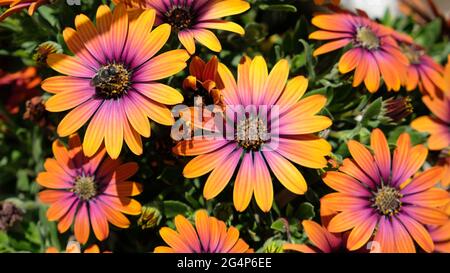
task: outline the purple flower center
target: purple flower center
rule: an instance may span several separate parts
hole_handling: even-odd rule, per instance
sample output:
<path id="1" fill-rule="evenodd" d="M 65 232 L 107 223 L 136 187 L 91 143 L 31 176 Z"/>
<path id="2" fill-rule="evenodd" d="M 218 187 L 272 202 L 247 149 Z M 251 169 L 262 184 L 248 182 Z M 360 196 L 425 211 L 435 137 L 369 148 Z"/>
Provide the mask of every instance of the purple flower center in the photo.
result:
<path id="1" fill-rule="evenodd" d="M 423 50 L 421 50 L 413 46 L 411 46 L 403 44 L 401 47 L 402 51 L 406 57 L 407 57 L 411 64 L 420 64 L 420 59 L 423 54 L 424 54 Z"/>
<path id="2" fill-rule="evenodd" d="M 396 188 L 388 186 L 382 186 L 380 189 L 379 187 L 377 191 L 374 195 L 373 201 L 373 205 L 381 214 L 385 215 L 389 215 L 391 216 L 399 212 L 402 204 L 401 200 L 402 195 Z"/>
<path id="3" fill-rule="evenodd" d="M 101 67 L 94 76 L 91 83 L 96 89 L 96 94 L 100 97 L 104 99 L 117 99 L 123 96 L 128 91 L 130 83 L 130 73 L 123 64 L 118 64 L 114 63 L 112 64 L 108 64 Z"/>
<path id="4" fill-rule="evenodd" d="M 175 6 L 175 7 L 165 13 L 165 22 L 171 25 L 172 27 L 176 32 L 191 28 L 194 22 L 194 17 L 190 9 L 186 7 Z"/>

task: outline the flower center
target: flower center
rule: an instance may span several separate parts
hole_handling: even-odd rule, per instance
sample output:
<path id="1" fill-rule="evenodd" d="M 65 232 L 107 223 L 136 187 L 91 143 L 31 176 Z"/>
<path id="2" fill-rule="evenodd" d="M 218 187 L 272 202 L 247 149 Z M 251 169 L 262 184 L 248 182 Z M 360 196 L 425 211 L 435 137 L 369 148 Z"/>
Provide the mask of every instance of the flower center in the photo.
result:
<path id="1" fill-rule="evenodd" d="M 406 57 L 407 57 L 411 64 L 420 64 L 420 57 L 425 53 L 421 50 L 418 50 L 418 49 L 412 46 L 404 45 L 401 46 L 402 51 Z"/>
<path id="2" fill-rule="evenodd" d="M 191 12 L 188 8 L 176 6 L 165 14 L 165 21 L 172 26 L 172 28 L 176 31 L 182 31 L 182 30 L 190 28 L 193 24 L 193 16 Z"/>
<path id="3" fill-rule="evenodd" d="M 364 27 L 360 27 L 357 29 L 356 40 L 360 46 L 370 50 L 377 49 L 380 45 L 380 40 L 376 34 L 368 27 L 362 26 Z"/>
<path id="4" fill-rule="evenodd" d="M 403 196 L 398 190 L 392 187 L 387 186 L 381 186 L 375 194 L 373 200 L 374 204 L 373 206 L 381 213 L 385 215 L 393 215 L 399 212 L 399 210 L 401 207 L 402 203 L 399 199 Z"/>
<path id="5" fill-rule="evenodd" d="M 237 129 L 236 140 L 241 147 L 248 150 L 259 150 L 261 146 L 264 142 L 268 140 L 268 136 L 267 127 L 265 123 L 261 119 L 257 117 L 250 117 L 245 119 L 238 122 Z"/>
<path id="6" fill-rule="evenodd" d="M 97 195 L 97 186 L 93 176 L 87 176 L 81 175 L 83 176 L 77 176 L 75 180 L 75 184 L 72 190 L 76 194 L 83 200 L 89 200 L 95 196 Z"/>
<path id="7" fill-rule="evenodd" d="M 105 99 L 117 99 L 121 97 L 128 91 L 130 83 L 130 72 L 125 68 L 123 64 L 117 64 L 113 63 L 101 67 L 97 72 L 92 80 L 93 87 L 94 85 L 96 89 L 96 94 L 100 96 Z"/>

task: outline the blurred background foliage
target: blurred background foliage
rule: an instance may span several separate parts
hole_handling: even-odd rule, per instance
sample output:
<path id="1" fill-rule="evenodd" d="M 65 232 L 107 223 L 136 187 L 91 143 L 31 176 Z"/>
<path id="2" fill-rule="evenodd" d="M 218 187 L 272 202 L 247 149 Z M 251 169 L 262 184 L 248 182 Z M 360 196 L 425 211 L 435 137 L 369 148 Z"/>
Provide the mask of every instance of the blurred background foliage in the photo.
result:
<path id="1" fill-rule="evenodd" d="M 24 12 L 16 14 L 0 23 L 0 132 L 0 252 L 44 252 L 50 245 L 63 251 L 71 233 L 58 234 L 55 223 L 46 220 L 46 206 L 37 201 L 36 194 L 40 189 L 35 180 L 38 172 L 42 171 L 45 158 L 52 157 L 51 144 L 57 137 L 55 130 L 61 116 L 45 113 L 38 105 L 48 97 L 35 83 L 55 73 L 44 65 L 37 63 L 33 56 L 38 45 L 49 41 L 57 43 L 65 53 L 69 53 L 61 35 L 63 27 L 73 27 L 75 16 L 81 12 L 94 19 L 97 6 L 102 3 L 110 5 L 110 1 L 82 0 L 80 6 L 69 6 L 64 0 L 40 7 L 32 17 Z M 313 1 L 251 0 L 252 9 L 241 16 L 234 16 L 232 20 L 246 27 L 246 33 L 243 37 L 225 32 L 218 32 L 224 49 L 217 57 L 235 71 L 240 58 L 245 54 L 252 57 L 261 54 L 266 58 L 270 69 L 280 58 L 288 59 L 291 66 L 291 76 L 304 75 L 310 79 L 307 95 L 322 94 L 328 98 L 327 105 L 322 114 L 333 118 L 333 127 L 321 133 L 333 146 L 333 153 L 329 160 L 331 168 L 348 155 L 346 140 L 355 139 L 367 144 L 372 128 L 382 128 L 392 146 L 401 132 L 409 132 L 415 144 L 425 142 L 427 136 L 408 127 L 412 119 L 429 112 L 420 100 L 421 92 L 389 92 L 383 87 L 376 94 L 369 94 L 362 85 L 354 89 L 348 76 L 338 73 L 336 65 L 341 54 L 337 52 L 316 58 L 311 55 L 317 45 L 307 37 L 315 29 L 310 23 L 313 14 L 327 7 L 314 5 Z M 306 240 L 300 224 L 301 220 L 312 219 L 319 221 L 319 198 L 331 190 L 321 181 L 320 175 L 324 170 L 301 169 L 309 185 L 309 191 L 303 196 L 297 196 L 284 189 L 278 182 L 274 183 L 275 200 L 273 209 L 268 213 L 262 213 L 254 202 L 244 213 L 236 213 L 232 201 L 232 187 L 228 186 L 217 198 L 206 202 L 202 195 L 205 178 L 193 179 L 184 179 L 181 172 L 188 159 L 175 157 L 171 152 L 170 128 L 152 123 L 153 136 L 145 141 L 144 155 L 137 157 L 125 150 L 121 157 L 124 162 L 137 161 L 140 169 L 134 180 L 144 184 L 144 192 L 136 199 L 144 205 L 143 215 L 131 218 L 132 226 L 127 230 L 112 229 L 110 237 L 99 245 L 104 249 L 116 252 L 150 252 L 155 246 L 163 244 L 158 232 L 161 226 L 173 227 L 173 217 L 179 213 L 191 218 L 195 210 L 205 208 L 213 215 L 240 230 L 242 238 L 258 252 L 278 252 L 283 241 L 302 242 Z M 450 51 L 449 35 L 445 30 L 447 22 L 437 18 L 419 24 L 410 16 L 394 16 L 388 10 L 379 22 L 411 35 L 437 62 L 444 64 Z M 414 110 L 412 114 L 399 121 L 386 118 L 386 101 L 390 97 L 409 97 Z M 170 85 L 180 90 L 186 71 L 168 80 Z M 212 56 L 210 51 L 200 46 L 197 55 L 206 60 Z M 37 68 L 32 71 L 24 72 L 14 78 L 10 75 L 30 66 Z M 437 159 L 437 154 L 431 153 L 427 164 L 433 165 Z"/>

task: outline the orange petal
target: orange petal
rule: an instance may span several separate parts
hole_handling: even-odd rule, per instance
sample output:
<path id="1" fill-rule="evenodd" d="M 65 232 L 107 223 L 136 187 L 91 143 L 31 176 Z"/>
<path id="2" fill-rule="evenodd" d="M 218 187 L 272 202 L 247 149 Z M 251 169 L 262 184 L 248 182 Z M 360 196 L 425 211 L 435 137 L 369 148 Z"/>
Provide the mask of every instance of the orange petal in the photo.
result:
<path id="1" fill-rule="evenodd" d="M 253 179 L 255 179 L 253 170 L 254 170 L 252 155 L 252 153 L 246 153 L 243 158 L 240 168 L 235 181 L 233 192 L 233 202 L 235 207 L 237 211 L 241 212 L 245 210 L 248 206 L 250 202 L 253 192 Z"/>
<path id="2" fill-rule="evenodd" d="M 327 185 L 337 191 L 348 194 L 352 196 L 367 197 L 371 196 L 371 192 L 360 183 L 356 180 L 350 176 L 344 173 L 333 171 L 327 171 L 322 178 Z"/>
<path id="3" fill-rule="evenodd" d="M 216 52 L 220 52 L 222 49 L 222 47 L 219 40 L 218 39 L 215 34 L 208 30 L 204 29 L 197 29 L 192 31 L 195 39 L 196 40 L 211 50 Z"/>
<path id="4" fill-rule="evenodd" d="M 249 72 L 249 77 L 252 94 L 252 102 L 257 105 L 262 99 L 264 95 L 264 87 L 268 78 L 268 71 L 267 67 L 266 62 L 262 56 L 256 56 L 252 61 L 250 65 Z"/>
<path id="5" fill-rule="evenodd" d="M 307 185 L 305 179 L 295 166 L 282 156 L 276 152 L 264 151 L 263 154 L 268 163 L 270 168 L 277 178 L 287 189 L 296 194 L 304 194 L 307 190 Z"/>
<path id="6" fill-rule="evenodd" d="M 290 109 L 290 107 L 300 100 L 300 99 L 304 94 L 307 89 L 308 85 L 308 79 L 302 76 L 297 76 L 288 81 L 286 86 L 283 92 L 278 100 L 276 104 L 280 107 L 279 111 L 281 115 L 285 110 Z"/>
<path id="7" fill-rule="evenodd" d="M 355 69 L 361 57 L 361 53 L 360 49 L 355 49 L 347 51 L 341 58 L 340 58 L 338 66 L 340 73 L 344 74 L 349 72 Z"/>
<path id="8" fill-rule="evenodd" d="M 351 139 L 348 143 L 348 147 L 351 154 L 353 158 L 357 163 L 362 170 L 363 170 L 372 178 L 377 182 L 379 181 L 379 177 L 380 175 L 377 167 L 374 163 L 375 161 L 372 155 L 369 150 L 360 143 L 356 141 L 352 140 Z"/>
<path id="9" fill-rule="evenodd" d="M 239 149 L 234 151 L 234 152 L 224 159 L 222 163 L 216 168 L 212 172 L 209 176 L 205 184 L 203 191 L 203 195 L 207 200 L 211 199 L 215 197 L 223 190 L 230 180 L 235 170 L 237 165 L 239 162 L 242 151 L 243 150 Z"/>
<path id="10" fill-rule="evenodd" d="M 183 30 L 185 31 L 181 31 L 178 33 L 178 37 L 181 43 L 191 55 L 195 53 L 196 46 L 195 48 L 194 34 L 191 31 L 187 30 Z"/>
<path id="11" fill-rule="evenodd" d="M 346 46 L 347 45 L 351 42 L 351 39 L 347 38 L 343 38 L 345 39 L 340 39 L 335 41 L 329 42 L 321 46 L 315 50 L 314 49 L 313 56 L 317 56 L 336 50 Z"/>
<path id="12" fill-rule="evenodd" d="M 391 157 L 389 148 L 387 140 L 383 133 L 380 129 L 373 129 L 371 136 L 371 146 L 374 151 L 374 157 L 377 164 L 385 182 L 389 181 L 391 170 Z"/>
<path id="13" fill-rule="evenodd" d="M 69 112 L 61 121 L 58 126 L 57 131 L 59 136 L 63 137 L 71 135 L 79 129 L 88 121 L 98 108 L 102 102 L 99 100 L 89 100 L 84 103 L 78 106 Z"/>
<path id="14" fill-rule="evenodd" d="M 412 238 L 417 242 L 419 246 L 427 252 L 431 253 L 434 249 L 434 244 L 432 239 L 428 231 L 424 228 L 422 224 L 420 224 L 412 218 L 404 214 L 400 214 L 399 216 L 399 220 L 401 221 L 403 225 L 408 231 Z"/>
<path id="15" fill-rule="evenodd" d="M 326 233 L 328 232 L 326 229 L 313 221 L 309 220 L 304 220 L 303 222 L 302 220 L 302 225 L 307 235 L 309 240 L 318 248 L 322 251 L 326 253 L 328 253 L 332 250 L 330 245 L 327 239 Z"/>
<path id="16" fill-rule="evenodd" d="M 377 223 L 377 216 L 375 215 L 371 215 L 370 218 L 365 219 L 363 222 L 355 226 L 353 230 L 350 233 L 347 243 L 347 248 L 351 251 L 353 251 L 358 249 L 364 246 L 372 236 L 376 225 Z"/>
<path id="17" fill-rule="evenodd" d="M 85 203 L 83 203 L 78 211 L 76 216 L 75 221 L 74 231 L 76 239 L 82 244 L 86 243 L 89 237 L 90 231 L 89 217 L 87 207 Z"/>
<path id="18" fill-rule="evenodd" d="M 186 244 L 177 232 L 169 228 L 165 227 L 163 227 L 159 232 L 164 241 L 177 253 L 190 253 L 192 252 L 188 245 Z"/>
<path id="19" fill-rule="evenodd" d="M 197 253 L 201 253 L 201 247 L 199 239 L 195 230 L 191 223 L 183 216 L 178 214 L 175 218 L 175 225 L 180 235 L 180 237 L 185 243 L 188 246 L 194 251 Z"/>
<path id="20" fill-rule="evenodd" d="M 273 105 L 278 99 L 282 93 L 289 75 L 289 65 L 287 60 L 283 59 L 276 63 L 266 80 L 263 90 L 264 104 L 267 105 Z"/>
<path id="21" fill-rule="evenodd" d="M 80 77 L 87 78 L 92 78 L 96 72 L 87 66 L 82 63 L 81 61 L 74 57 L 62 54 L 50 54 L 47 58 L 47 64 L 53 69 L 60 73 L 70 76 Z"/>
<path id="22" fill-rule="evenodd" d="M 254 157 L 254 172 L 255 178 L 253 185 L 256 202 L 263 212 L 267 212 L 271 209 L 273 201 L 273 187 L 272 182 L 269 171 L 265 162 L 260 152 L 255 152 Z"/>

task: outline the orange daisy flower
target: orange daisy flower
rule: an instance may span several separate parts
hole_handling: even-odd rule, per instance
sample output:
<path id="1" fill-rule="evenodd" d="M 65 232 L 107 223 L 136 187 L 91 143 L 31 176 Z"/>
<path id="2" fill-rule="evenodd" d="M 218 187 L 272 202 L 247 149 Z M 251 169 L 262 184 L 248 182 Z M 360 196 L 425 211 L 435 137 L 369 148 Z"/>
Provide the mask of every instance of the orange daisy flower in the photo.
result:
<path id="1" fill-rule="evenodd" d="M 450 146 L 450 55 L 449 60 L 445 68 L 444 78 L 446 82 L 446 88 L 442 89 L 445 91 L 443 98 L 440 98 L 432 96 L 426 96 L 422 97 L 422 100 L 431 112 L 432 112 L 433 116 L 422 116 L 416 119 L 411 123 L 411 127 L 421 132 L 426 132 L 430 134 L 428 141 L 428 146 L 430 150 L 441 150 Z"/>
<path id="2" fill-rule="evenodd" d="M 308 80 L 300 75 L 287 82 L 289 71 L 288 60 L 280 60 L 269 73 L 264 59 L 259 56 L 252 59 L 244 57 L 238 67 L 238 79 L 236 83 L 233 75 L 224 64 L 220 64 L 218 71 L 224 85 L 222 93 L 226 111 L 223 115 L 223 129 L 219 129 L 221 136 L 195 136 L 191 139 L 179 142 L 173 149 L 174 154 L 189 156 L 197 156 L 185 166 L 183 173 L 186 178 L 195 178 L 211 172 L 206 182 L 203 193 L 205 199 L 213 199 L 228 185 L 240 162 L 240 166 L 235 180 L 233 198 L 235 208 L 240 212 L 247 208 L 254 192 L 257 204 L 265 213 L 271 209 L 273 201 L 273 186 L 269 169 L 287 189 L 297 194 L 304 194 L 307 190 L 307 184 L 301 173 L 290 161 L 311 168 L 324 168 L 327 164 L 326 156 L 331 152 L 331 145 L 326 141 L 312 134 L 330 127 L 332 122 L 328 117 L 315 115 L 326 105 L 326 97 L 319 95 L 314 95 L 301 99 L 307 88 Z M 256 110 L 250 113 L 244 110 L 249 107 Z"/>
<path id="3" fill-rule="evenodd" d="M 236 228 L 232 226 L 227 229 L 226 225 L 223 221 L 219 220 L 214 217 L 210 217 L 205 210 L 200 210 L 195 213 L 195 228 L 183 215 L 177 215 L 175 218 L 176 231 L 167 227 L 160 228 L 160 234 L 163 239 L 169 246 L 159 246 L 154 249 L 154 253 L 246 253 L 253 252 L 253 249 L 249 248 L 248 244 L 243 240 L 239 238 L 239 232 Z"/>
<path id="4" fill-rule="evenodd" d="M 49 0 L 0 0 L 0 6 L 9 6 L 9 10 L 8 8 L 4 13 L 0 15 L 0 22 L 2 21 L 11 15 L 19 12 L 25 9 L 28 9 L 28 13 L 31 17 L 37 8 L 38 8 L 42 5 L 49 3 Z"/>
<path id="5" fill-rule="evenodd" d="M 424 225 L 442 225 L 448 220 L 448 216 L 438 208 L 448 203 L 448 194 L 445 190 L 433 187 L 442 177 L 442 167 L 433 167 L 415 176 L 425 161 L 428 153 L 424 145 L 411 146 L 410 137 L 407 133 L 402 134 L 397 141 L 397 145 L 392 158 L 387 141 L 381 130 L 375 129 L 371 135 L 371 146 L 373 154 L 363 145 L 356 141 L 349 140 L 348 147 L 353 159 L 345 159 L 338 171 L 330 171 L 325 174 L 323 179 L 326 184 L 337 192 L 326 195 L 321 200 L 321 205 L 340 213 L 332 218 L 328 226 L 330 232 L 343 232 L 351 229 L 347 242 L 347 249 L 354 250 L 361 248 L 374 236 L 373 241 L 378 242 L 381 248 L 381 252 L 416 252 L 414 241 L 427 252 L 432 252 L 434 248 L 433 240 Z"/>
<path id="6" fill-rule="evenodd" d="M 429 56 L 428 56 L 423 48 L 413 42 L 411 37 L 402 33 L 394 32 L 393 36 L 399 43 L 402 51 L 409 61 L 409 65 L 407 69 L 407 73 L 403 84 L 409 92 L 410 91 L 414 90 L 418 87 L 421 92 L 425 94 L 434 96 L 439 95 L 442 99 L 442 90 L 445 90 L 446 84 L 442 75 L 444 71 L 441 65 L 436 62 Z"/>
<path id="7" fill-rule="evenodd" d="M 339 65 L 339 71 L 344 74 L 355 70 L 353 81 L 353 87 L 359 86 L 364 81 L 365 85 L 369 92 L 375 92 L 379 89 L 380 83 L 380 73 L 383 78 L 388 90 L 398 91 L 405 76 L 408 60 L 399 48 L 397 42 L 391 37 L 393 30 L 378 24 L 372 21 L 368 18 L 346 13 L 340 13 L 336 14 L 325 14 L 315 16 L 312 20 L 312 24 L 321 29 L 310 34 L 309 38 L 312 39 L 330 41 L 313 51 L 313 55 L 316 56 L 330 52 L 351 45 L 350 49 L 340 58 Z"/>
<path id="8" fill-rule="evenodd" d="M 214 29 L 228 31 L 243 35 L 245 31 L 241 26 L 233 22 L 220 19 L 220 18 L 232 15 L 240 14 L 251 8 L 249 2 L 238 0 L 217 0 L 213 1 L 207 0 L 191 0 L 187 1 L 175 0 L 114 0 L 118 2 L 121 1 L 126 3 L 133 8 L 152 8 L 156 10 L 157 14 L 157 24 L 166 23 L 170 24 L 172 28 L 178 36 L 178 38 L 181 43 L 191 55 L 195 53 L 196 49 L 195 42 L 196 41 L 213 51 L 220 52 L 222 49 L 220 42 L 214 33 L 207 29 Z"/>
<path id="9" fill-rule="evenodd" d="M 305 220 L 301 223 L 308 238 L 312 244 L 294 244 L 288 243 L 283 245 L 283 250 L 291 250 L 304 253 L 328 253 L 344 251 L 345 247 L 342 238 L 340 234 L 336 235 L 328 231 L 326 227 L 320 225 L 313 221 L 309 220 Z"/>
<path id="10" fill-rule="evenodd" d="M 140 194 L 142 190 L 141 184 L 127 180 L 135 174 L 138 168 L 136 163 L 121 164 L 120 161 L 109 158 L 104 159 L 106 149 L 101 149 L 92 157 L 86 157 L 83 152 L 80 139 L 76 134 L 69 137 L 69 150 L 58 140 L 54 141 L 52 148 L 55 158 L 50 158 L 45 161 L 44 167 L 46 171 L 39 173 L 36 180 L 39 185 L 48 188 L 39 193 L 39 199 L 44 203 L 50 204 L 46 217 L 51 221 L 58 221 L 57 229 L 61 233 L 66 232 L 74 221 L 74 231 L 77 241 L 84 244 L 88 241 L 91 226 L 97 239 L 101 241 L 106 239 L 109 235 L 109 222 L 120 228 L 128 228 L 131 222 L 122 214 L 138 215 L 141 211 L 141 204 L 128 196 L 134 196 Z"/>
<path id="11" fill-rule="evenodd" d="M 164 46 L 170 35 L 170 25 L 163 24 L 151 31 L 155 18 L 155 11 L 151 9 L 144 11 L 134 20 L 130 21 L 124 5 L 120 4 L 112 11 L 104 4 L 97 9 L 97 27 L 83 14 L 76 16 L 75 23 L 77 30 L 66 28 L 62 34 L 70 50 L 75 53 L 74 57 L 62 54 L 51 54 L 46 61 L 51 68 L 68 76 L 59 76 L 46 79 L 42 84 L 42 89 L 55 94 L 46 103 L 47 110 L 53 112 L 65 111 L 73 108 L 60 123 L 57 130 L 59 135 L 63 137 L 75 132 L 90 120 L 84 137 L 83 148 L 87 156 L 95 154 L 104 140 L 107 152 L 114 159 L 120 155 L 124 139 L 133 154 L 142 154 L 142 145 L 141 136 L 150 137 L 150 123 L 148 118 L 163 125 L 171 125 L 175 122 L 171 112 L 166 106 L 181 103 L 184 97 L 174 88 L 155 82 L 173 75 L 184 69 L 189 55 L 185 50 L 172 50 L 155 57 L 156 53 Z"/>

